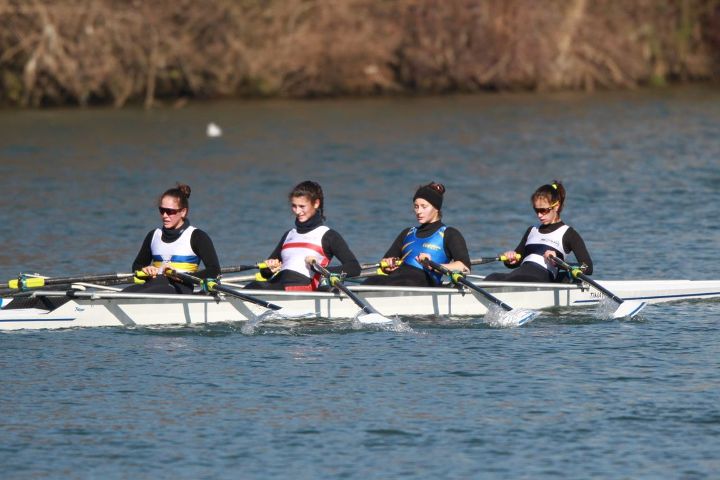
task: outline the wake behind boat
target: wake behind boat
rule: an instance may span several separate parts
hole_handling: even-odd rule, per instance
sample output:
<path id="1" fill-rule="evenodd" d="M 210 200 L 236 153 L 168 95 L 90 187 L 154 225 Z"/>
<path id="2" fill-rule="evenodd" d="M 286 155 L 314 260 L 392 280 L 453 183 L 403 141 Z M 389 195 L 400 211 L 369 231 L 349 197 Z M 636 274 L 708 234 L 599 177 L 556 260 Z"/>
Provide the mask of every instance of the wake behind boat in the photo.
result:
<path id="1" fill-rule="evenodd" d="M 37 329 L 51 329 L 79 327 L 124 326 L 193 325 L 224 322 L 259 322 L 269 311 L 261 306 L 220 293 L 216 295 L 189 294 L 183 295 L 117 292 L 99 287 L 82 290 L 44 290 L 22 293 L 25 297 L 46 300 L 47 308 L 0 309 L 0 330 Z M 466 288 L 440 287 L 353 286 L 349 289 L 386 316 L 458 316 L 481 317 L 489 310 L 475 292 Z M 583 284 L 500 282 L 477 282 L 486 290 L 504 302 L 521 309 L 546 309 L 558 307 L 586 307 L 596 305 L 604 297 L 598 291 Z M 699 281 L 681 280 L 636 280 L 632 281 L 598 281 L 600 285 L 626 300 L 644 301 L 650 304 L 683 300 L 716 298 L 720 297 L 720 280 Z M 311 317 L 331 319 L 351 319 L 358 314 L 358 306 L 344 294 L 328 292 L 302 292 L 242 290 L 248 294 L 280 306 L 284 316 L 299 319 Z M 56 308 L 50 306 L 53 299 L 68 300 Z"/>

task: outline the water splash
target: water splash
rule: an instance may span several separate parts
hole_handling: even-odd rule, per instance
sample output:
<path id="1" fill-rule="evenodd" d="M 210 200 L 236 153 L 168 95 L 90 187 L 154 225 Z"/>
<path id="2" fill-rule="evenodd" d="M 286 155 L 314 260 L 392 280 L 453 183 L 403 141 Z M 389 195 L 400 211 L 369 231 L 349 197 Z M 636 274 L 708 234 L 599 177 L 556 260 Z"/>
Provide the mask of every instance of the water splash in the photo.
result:
<path id="1" fill-rule="evenodd" d="M 391 318 L 392 323 L 378 324 L 372 324 L 364 323 L 359 320 L 359 316 L 364 312 L 360 312 L 353 318 L 352 327 L 355 330 L 372 329 L 402 333 L 409 332 L 415 332 L 408 323 L 401 321 L 397 316 Z"/>
<path id="2" fill-rule="evenodd" d="M 596 316 L 604 320 L 609 320 L 613 318 L 614 313 L 618 307 L 618 303 L 608 297 L 603 295 L 599 301 L 596 308 Z"/>
<path id="3" fill-rule="evenodd" d="M 506 328 L 518 327 L 532 321 L 539 313 L 531 310 L 523 309 L 514 309 L 510 311 L 507 311 L 496 305 L 490 305 L 484 319 L 485 323 L 493 327 Z"/>
<path id="4" fill-rule="evenodd" d="M 274 320 L 300 320 L 304 319 L 317 318 L 317 315 L 313 312 L 283 312 L 271 310 L 267 310 L 253 319 L 247 321 L 241 328 L 241 332 L 246 335 L 254 335 L 258 327 L 263 322 Z"/>

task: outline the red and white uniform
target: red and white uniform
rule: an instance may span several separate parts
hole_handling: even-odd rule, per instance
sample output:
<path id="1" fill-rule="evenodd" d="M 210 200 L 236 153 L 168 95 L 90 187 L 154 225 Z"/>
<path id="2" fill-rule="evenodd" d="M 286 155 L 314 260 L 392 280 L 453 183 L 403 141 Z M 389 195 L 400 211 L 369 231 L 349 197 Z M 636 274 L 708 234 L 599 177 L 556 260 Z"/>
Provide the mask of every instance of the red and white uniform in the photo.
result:
<path id="1" fill-rule="evenodd" d="M 322 225 L 306 233 L 298 233 L 296 229 L 292 229 L 288 233 L 282 246 L 281 252 L 282 270 L 290 270 L 301 274 L 312 279 L 311 288 L 301 287 L 285 287 L 294 290 L 301 289 L 303 290 L 316 289 L 320 281 L 320 275 L 312 271 L 307 265 L 305 259 L 309 256 L 315 257 L 317 263 L 324 267 L 330 263 L 330 259 L 324 251 L 322 245 L 322 239 L 324 235 L 329 230 L 329 227 Z"/>

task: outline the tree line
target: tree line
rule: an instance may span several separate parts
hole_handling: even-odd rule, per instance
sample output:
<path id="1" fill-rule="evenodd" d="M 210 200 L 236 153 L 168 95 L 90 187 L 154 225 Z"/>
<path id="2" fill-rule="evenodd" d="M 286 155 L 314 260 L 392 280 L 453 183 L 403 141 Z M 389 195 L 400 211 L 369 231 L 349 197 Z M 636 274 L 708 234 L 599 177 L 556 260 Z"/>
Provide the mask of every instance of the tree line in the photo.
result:
<path id="1" fill-rule="evenodd" d="M 610 89 L 718 79 L 720 60 L 720 0 L 41 0 L 0 0 L 0 104 L 16 106 L 80 105 L 141 103 L 149 107 L 158 101 L 173 102 L 191 98 L 258 97 L 312 97 L 520 90 L 533 91 Z"/>

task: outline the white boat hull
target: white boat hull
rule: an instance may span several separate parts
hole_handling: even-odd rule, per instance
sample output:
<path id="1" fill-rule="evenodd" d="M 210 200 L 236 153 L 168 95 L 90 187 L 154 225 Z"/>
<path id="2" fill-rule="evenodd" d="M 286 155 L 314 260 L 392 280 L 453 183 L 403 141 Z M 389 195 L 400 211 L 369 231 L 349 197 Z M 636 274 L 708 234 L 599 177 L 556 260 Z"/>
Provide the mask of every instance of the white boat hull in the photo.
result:
<path id="1" fill-rule="evenodd" d="M 36 309 L 0 309 L 0 330 L 69 328 L 76 327 L 177 325 L 188 325 L 224 322 L 258 322 L 268 309 L 227 296 L 134 294 L 102 291 L 79 291 L 70 301 L 51 311 Z M 486 300 L 469 291 L 448 287 L 432 288 L 355 286 L 351 288 L 384 316 L 483 316 L 487 311 Z M 545 309 L 557 307 L 591 306 L 598 303 L 602 295 L 591 287 L 565 284 L 489 282 L 477 283 L 506 303 L 517 309 Z M 600 281 L 603 286 L 625 300 L 637 300 L 651 303 L 720 297 L 720 281 L 650 280 L 646 281 Z M 244 291 L 243 292 L 263 299 L 283 307 L 278 314 L 291 318 L 317 317 L 331 319 L 352 318 L 360 311 L 354 302 L 340 294 L 322 292 Z M 44 296 L 64 296 L 65 292 L 36 292 Z"/>

